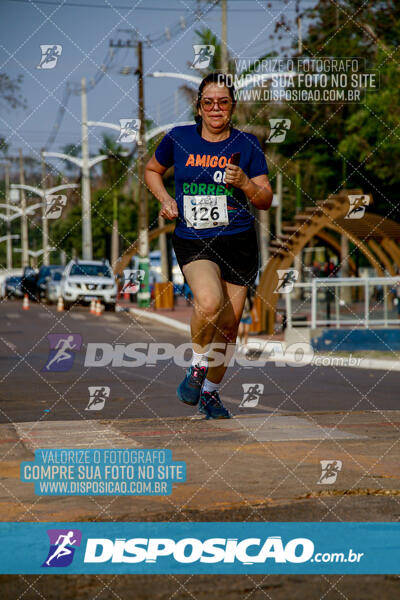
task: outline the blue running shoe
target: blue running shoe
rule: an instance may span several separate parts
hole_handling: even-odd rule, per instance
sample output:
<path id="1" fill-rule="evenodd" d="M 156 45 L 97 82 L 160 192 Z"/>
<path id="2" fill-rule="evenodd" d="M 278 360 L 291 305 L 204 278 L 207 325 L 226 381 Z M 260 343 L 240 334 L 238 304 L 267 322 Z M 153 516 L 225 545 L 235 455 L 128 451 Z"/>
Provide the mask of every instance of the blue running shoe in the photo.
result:
<path id="1" fill-rule="evenodd" d="M 177 395 L 179 400 L 186 404 L 193 406 L 197 405 L 199 401 L 201 388 L 207 373 L 208 368 L 205 366 L 192 365 L 187 371 L 184 379 L 177 388 Z"/>
<path id="2" fill-rule="evenodd" d="M 223 405 L 220 399 L 219 394 L 217 390 L 211 392 L 201 391 L 200 400 L 199 412 L 200 412 L 206 415 L 206 419 L 227 419 L 231 418 L 231 415 L 227 409 Z"/>

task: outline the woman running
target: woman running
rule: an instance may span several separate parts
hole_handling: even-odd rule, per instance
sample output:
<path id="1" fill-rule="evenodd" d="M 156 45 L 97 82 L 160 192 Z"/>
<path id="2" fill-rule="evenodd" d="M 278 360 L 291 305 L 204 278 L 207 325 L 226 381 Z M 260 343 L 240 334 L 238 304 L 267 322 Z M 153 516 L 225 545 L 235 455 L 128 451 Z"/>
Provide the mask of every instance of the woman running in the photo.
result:
<path id="1" fill-rule="evenodd" d="M 176 127 L 166 134 L 146 166 L 145 180 L 148 187 L 161 203 L 160 215 L 168 219 L 176 219 L 176 227 L 173 236 L 173 245 L 179 265 L 193 294 L 193 311 L 191 321 L 191 334 L 193 350 L 192 363 L 177 391 L 178 398 L 186 404 L 194 406 L 200 402 L 199 409 L 208 418 L 230 418 L 230 412 L 222 405 L 218 389 L 235 348 L 238 328 L 248 288 L 256 279 L 259 263 L 258 247 L 253 217 L 249 209 L 248 201 L 258 209 L 267 210 L 272 202 L 272 190 L 267 176 L 268 170 L 264 154 L 256 137 L 231 127 L 231 118 L 236 104 L 234 88 L 223 73 L 211 73 L 204 78 L 198 89 L 196 125 Z M 162 177 L 170 166 L 174 166 L 175 188 L 175 199 L 171 197 L 164 186 Z"/>

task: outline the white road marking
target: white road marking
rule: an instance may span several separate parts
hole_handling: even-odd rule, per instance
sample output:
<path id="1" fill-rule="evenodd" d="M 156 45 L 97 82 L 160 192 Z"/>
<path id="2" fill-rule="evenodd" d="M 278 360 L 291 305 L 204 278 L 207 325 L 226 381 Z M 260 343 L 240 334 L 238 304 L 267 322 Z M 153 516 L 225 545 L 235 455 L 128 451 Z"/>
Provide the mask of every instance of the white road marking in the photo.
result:
<path id="1" fill-rule="evenodd" d="M 222 427 L 231 430 L 235 430 L 245 435 L 251 436 L 255 441 L 264 442 L 320 440 L 345 439 L 365 439 L 365 436 L 356 435 L 342 430 L 338 430 L 334 428 L 318 426 L 318 424 L 307 419 L 295 416 L 273 415 L 269 415 L 264 417 L 254 416 L 245 417 L 243 416 L 236 416 L 231 420 L 218 420 L 216 424 L 218 428 Z M 209 423 L 214 423 L 211 419 Z"/>
<path id="2" fill-rule="evenodd" d="M 96 421 L 50 421 L 15 423 L 13 424 L 19 437 L 28 448 L 33 452 L 37 449 L 42 448 L 74 448 L 79 447 L 92 448 L 90 447 L 99 448 L 107 447 L 114 448 L 134 448 L 143 446 L 132 437 L 125 435 L 111 424 L 101 424 Z"/>

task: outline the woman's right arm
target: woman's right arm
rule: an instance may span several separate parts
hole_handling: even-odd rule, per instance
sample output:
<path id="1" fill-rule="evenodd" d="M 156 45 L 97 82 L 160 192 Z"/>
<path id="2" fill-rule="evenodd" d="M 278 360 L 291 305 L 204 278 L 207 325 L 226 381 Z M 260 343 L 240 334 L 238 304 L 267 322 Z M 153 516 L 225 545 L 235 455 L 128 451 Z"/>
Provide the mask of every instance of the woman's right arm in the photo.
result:
<path id="1" fill-rule="evenodd" d="M 145 183 L 153 194 L 160 202 L 162 206 L 160 211 L 160 215 L 171 220 L 175 219 L 178 215 L 178 209 L 176 201 L 170 196 L 165 187 L 163 181 L 163 176 L 167 170 L 167 168 L 160 164 L 157 160 L 154 155 L 153 155 L 146 165 L 144 175 Z"/>

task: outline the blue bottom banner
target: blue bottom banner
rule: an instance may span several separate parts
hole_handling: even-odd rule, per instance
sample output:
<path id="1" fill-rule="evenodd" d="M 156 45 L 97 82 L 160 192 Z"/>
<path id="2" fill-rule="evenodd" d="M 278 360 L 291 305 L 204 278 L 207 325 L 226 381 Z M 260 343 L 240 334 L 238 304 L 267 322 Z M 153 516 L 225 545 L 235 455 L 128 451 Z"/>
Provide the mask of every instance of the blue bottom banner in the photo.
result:
<path id="1" fill-rule="evenodd" d="M 24 523 L 2 522 L 0 526 L 0 574 L 9 574 L 194 574 L 400 574 L 400 523 L 366 522 L 335 523 L 295 522 L 191 522 L 177 523 L 167 522 Z"/>

